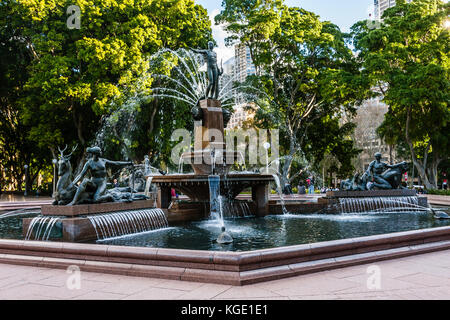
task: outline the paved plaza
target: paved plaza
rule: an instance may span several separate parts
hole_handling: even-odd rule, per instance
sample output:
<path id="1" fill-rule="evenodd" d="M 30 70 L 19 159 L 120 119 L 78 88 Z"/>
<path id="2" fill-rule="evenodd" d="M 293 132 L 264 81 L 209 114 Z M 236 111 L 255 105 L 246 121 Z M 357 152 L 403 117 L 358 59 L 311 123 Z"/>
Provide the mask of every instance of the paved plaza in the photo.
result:
<path id="1" fill-rule="evenodd" d="M 76 272 L 71 273 L 66 270 L 0 264 L 0 299 L 65 299 L 73 299 L 80 300 L 93 299 L 142 300 L 146 299 L 177 300 L 221 300 L 273 300 L 364 299 L 402 299 L 450 299 L 450 250 L 392 260 L 328 271 L 239 287 L 234 286 L 149 278 L 134 277 L 83 272 L 79 274 L 79 282 L 75 281 Z M 373 270 L 378 270 L 379 282 L 372 280 Z"/>
<path id="2" fill-rule="evenodd" d="M 362 265 L 311 274 L 239 287 L 233 286 L 151 278 L 144 278 L 87 272 L 83 271 L 79 273 L 79 286 L 70 286 L 76 273 L 70 273 L 66 270 L 4 264 L 0 264 L 0 299 L 12 300 L 33 299 L 43 300 L 64 299 L 102 299 L 135 300 L 148 299 L 181 300 L 185 299 L 194 300 L 259 300 L 266 299 L 270 300 L 363 299 L 450 299 L 450 250 L 379 262 L 374 264 Z M 2 195 L 0 199 L 0 208 L 33 207 L 50 202 L 52 198 L 40 197 L 27 197 L 12 195 Z M 285 198 L 294 200 L 315 201 L 314 196 L 293 195 Z M 371 279 L 373 269 L 379 271 L 379 282 L 374 287 Z M 432 196 L 434 201 L 448 201 L 448 197 Z"/>

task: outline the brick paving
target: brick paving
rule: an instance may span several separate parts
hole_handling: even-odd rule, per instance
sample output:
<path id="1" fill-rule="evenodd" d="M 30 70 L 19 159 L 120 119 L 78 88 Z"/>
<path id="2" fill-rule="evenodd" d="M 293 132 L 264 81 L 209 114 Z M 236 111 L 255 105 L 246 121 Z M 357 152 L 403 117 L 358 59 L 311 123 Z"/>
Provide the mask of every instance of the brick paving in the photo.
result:
<path id="1" fill-rule="evenodd" d="M 373 274 L 368 272 L 374 264 L 356 266 L 250 285 L 239 287 L 234 286 L 149 278 L 132 277 L 88 272 L 80 272 L 80 288 L 69 289 L 67 284 L 74 275 L 65 270 L 0 264 L 0 299 L 35 299 L 40 300 L 63 299 L 88 299 L 139 300 L 158 299 L 171 300 L 177 299 L 202 300 L 281 300 L 325 300 L 343 299 L 347 300 L 358 299 L 402 299 L 429 299 L 450 300 L 450 250 L 448 250 L 375 263 L 380 273 L 380 288 L 368 288 L 368 280 Z"/>

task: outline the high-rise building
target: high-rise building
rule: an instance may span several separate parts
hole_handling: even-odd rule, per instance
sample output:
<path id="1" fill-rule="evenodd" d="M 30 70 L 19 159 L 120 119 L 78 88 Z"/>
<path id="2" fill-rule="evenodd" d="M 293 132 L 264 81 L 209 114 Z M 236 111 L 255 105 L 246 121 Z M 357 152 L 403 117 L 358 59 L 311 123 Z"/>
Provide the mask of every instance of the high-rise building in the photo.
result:
<path id="1" fill-rule="evenodd" d="M 251 57 L 249 48 L 244 44 L 240 43 L 235 45 L 235 64 L 236 80 L 241 82 L 245 81 L 246 77 L 250 75 L 254 75 L 256 72 L 256 70 Z"/>
<path id="2" fill-rule="evenodd" d="M 235 58 L 233 57 L 229 59 L 224 63 L 223 64 L 223 73 L 221 77 L 219 79 L 219 93 L 223 100 L 225 100 L 234 99 L 235 91 L 236 90 L 232 90 L 234 78 L 235 78 Z"/>
<path id="3" fill-rule="evenodd" d="M 395 6 L 396 2 L 395 0 L 374 0 L 374 4 L 375 10 L 374 9 L 375 18 L 376 20 L 380 20 L 385 10 L 387 10 L 387 9 Z M 413 0 L 407 0 L 407 2 L 411 2 Z"/>
<path id="4" fill-rule="evenodd" d="M 235 61 L 234 70 L 235 74 L 234 75 L 235 81 L 240 82 L 244 82 L 248 76 L 256 74 L 256 69 L 252 61 L 250 50 L 246 45 L 242 43 L 235 44 Z M 241 94 L 237 94 L 236 97 L 236 104 L 240 104 L 245 103 L 245 100 Z"/>
<path id="5" fill-rule="evenodd" d="M 224 77 L 223 76 L 224 86 L 232 78 L 233 82 L 244 82 L 248 76 L 256 74 L 256 69 L 252 61 L 249 48 L 244 44 L 240 43 L 235 45 L 235 56 L 233 60 L 228 60 L 224 65 L 224 75 L 229 75 Z M 242 126 L 246 121 L 251 119 L 254 115 L 254 113 L 247 111 L 246 106 L 252 102 L 246 100 L 243 95 L 236 92 L 236 90 L 229 91 L 226 87 L 224 91 L 232 93 L 234 96 L 234 104 L 233 109 L 234 111 L 228 124 L 227 129 L 238 128 Z M 233 67 L 231 64 L 234 62 Z"/>

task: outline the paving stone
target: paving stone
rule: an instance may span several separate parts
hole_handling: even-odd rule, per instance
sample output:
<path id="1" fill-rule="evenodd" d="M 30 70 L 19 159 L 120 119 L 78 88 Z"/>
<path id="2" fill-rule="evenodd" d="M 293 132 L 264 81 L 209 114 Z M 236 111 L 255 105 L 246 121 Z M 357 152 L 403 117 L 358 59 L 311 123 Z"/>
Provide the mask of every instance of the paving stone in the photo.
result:
<path id="1" fill-rule="evenodd" d="M 415 300 L 432 299 L 450 299 L 450 279 L 449 274 L 450 250 L 404 258 L 377 262 L 381 272 L 381 290 L 372 290 L 367 288 L 367 280 L 370 275 L 366 271 L 371 264 L 333 270 L 239 287 L 233 286 L 151 278 L 146 278 L 81 271 L 81 288 L 72 290 L 67 288 L 66 283 L 70 275 L 63 269 L 58 269 L 0 264 L 0 299 L 31 299 L 35 300 L 68 299 L 196 299 L 259 300 L 291 299 L 298 300 L 341 299 L 345 300 L 392 299 L 411 299 Z"/>

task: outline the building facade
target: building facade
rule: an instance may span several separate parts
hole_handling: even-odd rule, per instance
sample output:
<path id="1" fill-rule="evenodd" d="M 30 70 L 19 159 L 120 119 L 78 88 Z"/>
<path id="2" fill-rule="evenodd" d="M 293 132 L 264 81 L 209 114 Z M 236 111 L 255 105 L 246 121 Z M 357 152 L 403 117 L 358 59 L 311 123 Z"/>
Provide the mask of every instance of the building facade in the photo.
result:
<path id="1" fill-rule="evenodd" d="M 377 20 L 381 20 L 381 18 L 385 10 L 387 10 L 387 9 L 395 6 L 396 5 L 396 1 L 394 0 L 374 0 L 374 11 L 375 19 Z M 413 0 L 407 0 L 407 2 L 411 2 Z"/>
<path id="2" fill-rule="evenodd" d="M 379 100 L 381 98 L 376 98 L 367 100 L 358 108 L 356 116 L 353 121 L 357 124 L 353 136 L 356 147 L 363 149 L 356 160 L 355 167 L 358 171 L 363 172 L 367 169 L 369 165 L 374 159 L 375 153 L 380 152 L 382 155 L 382 161 L 392 164 L 401 161 L 398 158 L 394 148 L 379 138 L 376 132 L 377 128 L 381 125 L 388 110 L 388 106 Z"/>
<path id="3" fill-rule="evenodd" d="M 241 43 L 235 45 L 235 57 L 231 59 L 224 64 L 224 76 L 225 74 L 224 83 L 225 81 L 229 82 L 231 76 L 235 82 L 244 82 L 248 76 L 256 74 L 256 69 L 252 61 L 249 48 L 243 44 Z M 254 113 L 247 111 L 246 108 L 250 102 L 246 100 L 243 96 L 237 93 L 233 89 L 234 99 L 235 103 L 233 107 L 234 111 L 227 126 L 227 129 L 234 129 L 242 127 L 245 122 L 250 120 L 254 117 Z M 232 62 L 234 62 L 232 67 Z"/>
<path id="4" fill-rule="evenodd" d="M 256 70 L 251 57 L 249 48 L 244 44 L 240 43 L 235 45 L 235 64 L 236 80 L 240 82 L 244 82 L 246 80 L 247 76 L 256 74 Z"/>

